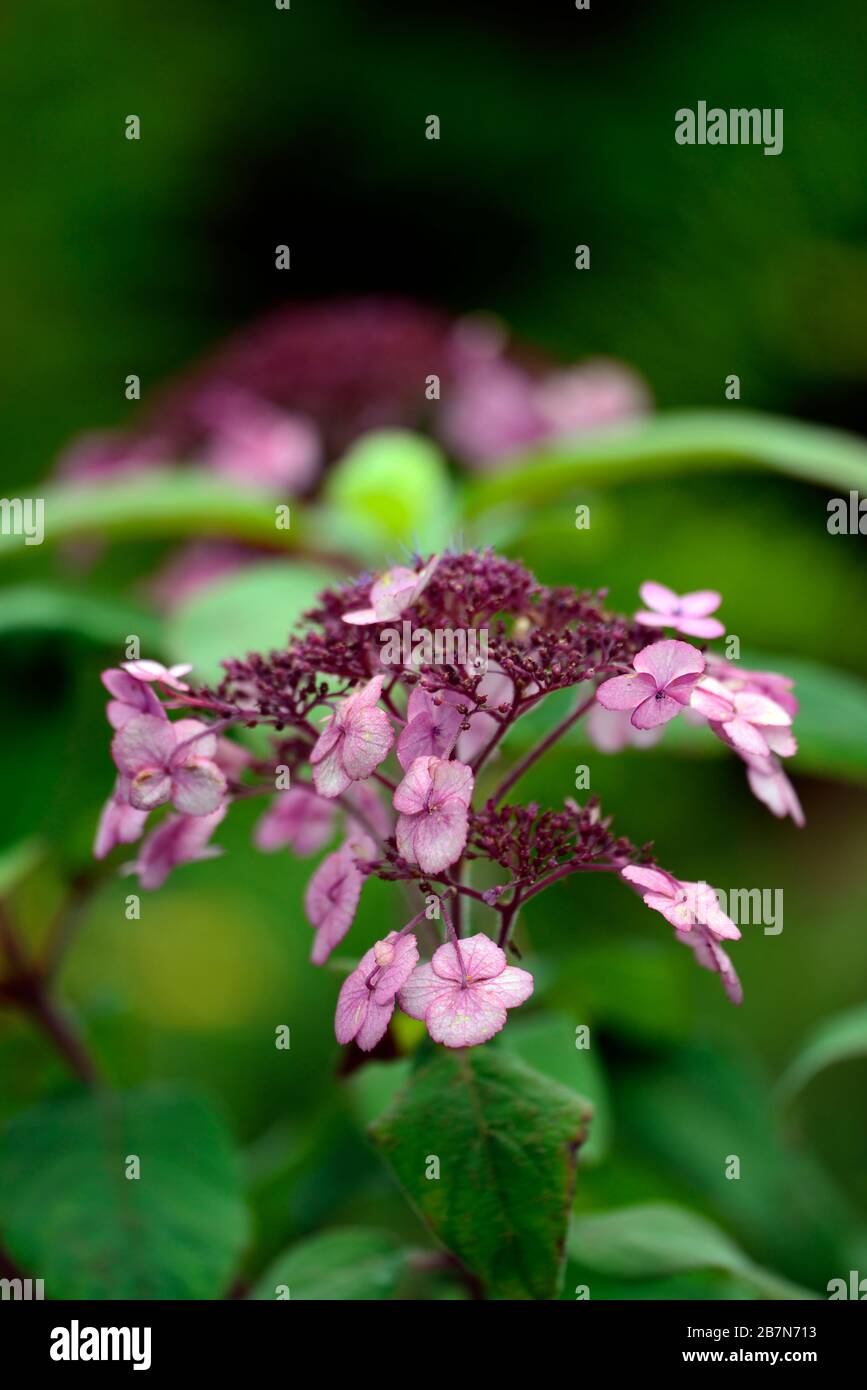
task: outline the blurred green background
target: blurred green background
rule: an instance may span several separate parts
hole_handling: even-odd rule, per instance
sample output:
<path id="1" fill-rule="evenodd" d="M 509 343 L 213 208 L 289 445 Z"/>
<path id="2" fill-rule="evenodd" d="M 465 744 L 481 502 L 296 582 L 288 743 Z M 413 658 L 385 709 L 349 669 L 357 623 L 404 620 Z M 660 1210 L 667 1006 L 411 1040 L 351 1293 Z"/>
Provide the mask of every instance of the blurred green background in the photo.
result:
<path id="1" fill-rule="evenodd" d="M 867 15 L 860 4 L 596 4 L 585 14 L 563 2 L 519 17 L 454 0 L 409 15 L 382 1 L 293 0 L 291 11 L 202 0 L 139 6 L 10 3 L 2 20 L 0 97 L 7 193 L 0 234 L 4 488 L 13 495 L 47 474 L 58 452 L 78 431 L 125 423 L 124 376 L 139 372 L 145 394 L 258 312 L 286 301 L 394 290 L 454 312 L 495 311 L 525 340 L 565 362 L 602 353 L 627 360 L 645 376 L 660 407 L 752 408 L 863 432 L 867 349 L 867 210 L 863 62 Z M 503 544 L 547 582 L 608 587 L 613 607 L 632 612 L 641 580 L 722 590 L 727 628 L 774 670 L 814 663 L 853 678 L 838 748 L 796 777 L 808 827 L 773 820 L 749 795 L 739 763 L 675 743 L 611 759 L 567 746 L 528 776 L 524 790 L 553 805 L 572 793 L 575 763 L 589 760 L 593 790 L 633 842 L 654 838 L 660 860 L 679 875 L 730 887 L 783 888 L 786 926 L 778 937 L 748 929 L 735 952 L 747 999 L 736 1011 L 638 901 L 605 881 L 563 885 L 527 910 L 520 941 L 540 981 L 532 1010 L 506 1030 L 531 1061 L 563 1080 L 577 1022 L 594 1026 L 596 1068 L 574 1080 L 597 1103 L 603 1139 L 578 1177 L 579 1212 L 670 1199 L 713 1218 L 758 1262 L 815 1291 L 867 1258 L 867 1064 L 863 1043 L 783 1108 L 771 1089 L 816 1026 L 864 1002 L 867 973 L 863 678 L 867 678 L 862 538 L 827 533 L 827 489 L 775 475 L 718 469 L 573 489 L 505 527 Z M 191 1084 L 216 1102 L 238 1146 L 254 1219 L 244 1258 L 247 1278 L 293 1241 L 334 1225 L 375 1225 L 422 1245 L 428 1240 L 364 1135 L 364 1122 L 385 1107 L 399 1064 L 378 1063 L 341 1082 L 331 1020 L 340 975 L 311 968 L 300 897 L 312 866 L 250 848 L 251 807 L 241 806 L 219 833 L 224 859 L 179 871 L 131 923 L 122 916 L 127 883 L 107 875 L 86 907 L 60 983 L 108 1076 L 122 1087 L 155 1080 Z M 3 582 L 51 585 L 86 603 L 71 618 L 8 607 L 0 626 L 6 739 L 0 836 L 7 846 L 37 835 L 45 855 L 15 890 L 14 913 L 29 941 L 39 944 L 88 858 L 95 820 L 112 778 L 99 674 L 128 630 L 153 635 L 152 655 L 184 657 L 136 587 L 167 547 L 132 537 L 106 549 L 95 569 L 78 576 L 61 550 L 35 548 L 5 563 Z M 784 108 L 785 152 L 677 147 L 673 111 L 697 103 Z M 28 1023 L 0 1014 L 0 1117 L 70 1088 L 69 1077 Z M 633 1281 L 592 1273 L 594 1297 L 729 1296 L 738 1282 L 706 1272 Z M 357 956 L 397 910 L 385 885 L 369 884 L 344 954 Z M 87 617 L 88 598 L 121 605 L 113 619 Z M 274 270 L 274 245 L 292 246 L 292 272 Z M 591 245 L 592 270 L 574 271 L 574 246 Z M 126 114 L 141 116 L 141 142 L 122 138 Z M 577 501 L 591 504 L 591 530 L 574 530 Z M 741 404 L 723 399 L 728 374 L 741 376 Z M 441 141 L 423 139 L 427 114 L 441 116 Z M 723 1177 L 726 1154 L 741 1155 L 741 1180 Z M 272 1045 L 279 1023 L 292 1027 L 291 1051 Z M 294 615 L 273 612 L 276 642 Z"/>

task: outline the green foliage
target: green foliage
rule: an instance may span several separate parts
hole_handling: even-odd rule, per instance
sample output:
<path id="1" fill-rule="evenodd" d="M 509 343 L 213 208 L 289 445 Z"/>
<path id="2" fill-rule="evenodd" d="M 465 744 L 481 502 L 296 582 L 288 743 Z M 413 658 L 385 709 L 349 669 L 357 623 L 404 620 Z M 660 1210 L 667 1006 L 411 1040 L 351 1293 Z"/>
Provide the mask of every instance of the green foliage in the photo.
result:
<path id="1" fill-rule="evenodd" d="M 298 1244 L 275 1259 L 257 1281 L 249 1297 L 256 1300 L 289 1299 L 293 1301 L 372 1301 L 392 1298 L 397 1290 L 408 1255 L 387 1233 L 357 1228 L 329 1231 Z"/>
<path id="2" fill-rule="evenodd" d="M 365 435 L 328 474 L 325 492 L 326 500 L 339 509 L 345 518 L 356 519 L 366 534 L 374 527 L 382 547 L 423 545 L 428 550 L 438 548 L 450 540 L 455 518 L 452 488 L 444 459 L 438 449 L 426 439 L 408 432 L 390 430 Z"/>
<path id="3" fill-rule="evenodd" d="M 867 1055 L 867 1006 L 862 1006 L 825 1020 L 813 1031 L 792 1062 L 779 1083 L 778 1094 L 783 1102 L 788 1102 L 825 1068 L 846 1060 Z"/>
<path id="4" fill-rule="evenodd" d="M 371 1127 L 372 1137 L 395 1171 L 409 1197 L 442 1242 L 481 1281 L 491 1298 L 556 1298 L 562 1270 L 562 1255 L 578 1149 L 586 1137 L 592 1110 L 572 1092 L 531 1070 L 498 1047 L 453 1051 L 439 1049 L 422 1061 L 390 1111 Z M 439 1160 L 439 1177 L 426 1175 L 431 1158 Z"/>
<path id="5" fill-rule="evenodd" d="M 20 1267 L 45 1281 L 46 1297 L 57 1299 L 210 1299 L 224 1297 L 248 1237 L 248 1220 L 230 1140 L 214 1113 L 199 1097 L 167 1087 L 121 1093 L 100 1093 L 54 1100 L 15 1116 L 0 1139 L 0 1226 L 8 1253 Z M 140 1178 L 127 1178 L 125 1168 L 131 1155 L 140 1159 Z"/>

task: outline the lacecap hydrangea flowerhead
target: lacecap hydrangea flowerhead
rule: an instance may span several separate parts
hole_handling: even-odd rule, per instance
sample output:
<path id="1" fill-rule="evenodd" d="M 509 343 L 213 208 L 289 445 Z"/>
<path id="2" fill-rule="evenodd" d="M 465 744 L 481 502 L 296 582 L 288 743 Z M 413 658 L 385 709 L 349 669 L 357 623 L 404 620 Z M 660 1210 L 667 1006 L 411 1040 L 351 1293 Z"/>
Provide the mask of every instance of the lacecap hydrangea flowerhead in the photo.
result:
<path id="1" fill-rule="evenodd" d="M 253 833 L 258 849 L 313 856 L 338 840 L 313 871 L 302 904 L 313 933 L 311 960 L 321 966 L 347 934 L 369 877 L 392 883 L 398 929 L 383 930 L 345 980 L 336 1003 L 337 1040 L 370 1051 L 382 1040 L 396 1008 L 423 1022 L 435 1042 L 458 1049 L 487 1042 L 533 993 L 532 960 L 513 965 L 513 933 L 521 908 L 554 883 L 581 873 L 603 872 L 634 889 L 739 1004 L 742 990 L 726 948 L 741 935 L 707 884 L 680 878 L 657 863 L 651 846 L 638 847 L 614 831 L 595 798 L 548 808 L 520 800 L 517 789 L 526 772 L 586 715 L 588 736 L 607 752 L 683 716 L 704 725 L 745 763 L 750 788 L 774 815 L 804 823 L 800 802 L 782 766 L 795 752 L 793 681 L 777 673 L 748 670 L 707 650 L 706 641 L 724 634 L 718 593 L 706 589 L 682 597 L 650 580 L 641 590 L 646 607 L 632 619 L 608 612 L 603 595 L 541 585 L 523 565 L 486 550 L 425 557 L 326 591 L 281 651 L 224 660 L 225 676 L 216 688 L 194 684 L 187 667 L 140 660 L 103 673 L 117 778 L 99 824 L 94 852 L 101 859 L 119 845 L 139 842 L 136 859 L 124 867 L 146 888 L 158 888 L 176 867 L 220 853 L 209 840 L 235 801 L 262 795 L 270 799 Z M 485 633 L 485 669 L 462 658 L 460 643 L 429 644 L 406 659 L 385 639 L 396 618 L 427 634 Z M 513 726 L 559 691 L 575 689 L 572 705 L 519 758 L 509 756 Z M 242 730 L 267 730 L 271 756 L 247 751 Z"/>

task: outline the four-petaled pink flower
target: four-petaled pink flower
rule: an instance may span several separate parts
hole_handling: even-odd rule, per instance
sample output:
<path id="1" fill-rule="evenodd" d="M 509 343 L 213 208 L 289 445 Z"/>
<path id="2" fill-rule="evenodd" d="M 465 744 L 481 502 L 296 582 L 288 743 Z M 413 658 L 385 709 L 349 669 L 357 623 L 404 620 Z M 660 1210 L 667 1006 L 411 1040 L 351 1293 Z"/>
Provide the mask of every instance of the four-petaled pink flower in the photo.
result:
<path id="1" fill-rule="evenodd" d="M 417 685 L 410 695 L 407 707 L 407 723 L 399 737 L 396 752 L 402 768 L 406 771 L 418 757 L 448 758 L 457 741 L 464 717 L 457 707 L 467 705 L 466 697 L 455 691 L 444 689 L 431 692 Z"/>
<path id="2" fill-rule="evenodd" d="M 490 1039 L 505 1026 L 508 1009 L 522 1004 L 534 992 L 533 976 L 525 970 L 507 965 L 505 953 L 482 933 L 460 940 L 457 947 L 451 942 L 438 948 L 430 963 L 417 967 L 399 991 L 398 1004 L 411 1017 L 424 1021 L 432 1038 L 449 1047 L 458 1048 L 477 1045 Z"/>
<path id="3" fill-rule="evenodd" d="M 705 927 L 716 938 L 739 939 L 741 934 L 737 926 L 720 908 L 715 891 L 707 883 L 679 880 L 664 870 L 647 866 L 627 865 L 620 872 L 623 879 L 637 885 L 647 906 L 661 913 L 678 932 L 687 933 L 697 926 Z"/>
<path id="4" fill-rule="evenodd" d="M 226 808 L 222 804 L 217 810 L 207 815 L 170 815 L 142 842 L 136 861 L 124 866 L 124 872 L 138 874 L 141 887 L 146 890 L 157 890 L 166 880 L 173 868 L 185 863 L 199 862 L 217 857 L 222 854 L 222 849 L 208 844 L 211 834 L 224 817 Z"/>
<path id="5" fill-rule="evenodd" d="M 335 1033 L 339 1043 L 346 1044 L 354 1039 L 362 1051 L 371 1051 L 385 1034 L 395 1006 L 395 996 L 415 968 L 419 954 L 415 935 L 392 932 L 365 953 L 358 966 L 346 979 L 339 993 L 335 1018 Z"/>
<path id="6" fill-rule="evenodd" d="M 192 664 L 177 664 L 167 668 L 162 663 L 152 660 L 139 659 L 121 663 L 121 668 L 136 680 L 147 683 L 159 683 L 178 692 L 187 692 L 190 687 L 179 678 L 192 670 Z"/>
<path id="7" fill-rule="evenodd" d="M 471 769 L 463 763 L 422 756 L 415 760 L 394 793 L 393 804 L 399 814 L 396 827 L 397 850 L 408 863 L 417 863 L 425 873 L 438 873 L 459 859 L 466 843 L 468 827 L 468 810 L 475 781 Z"/>
<path id="8" fill-rule="evenodd" d="M 708 616 L 718 608 L 722 600 L 718 592 L 710 590 L 695 591 L 680 596 L 666 586 L 649 580 L 640 586 L 640 596 L 649 607 L 636 613 L 635 618 L 638 623 L 652 627 L 669 627 L 686 635 L 704 639 L 711 639 L 724 635 L 725 627 L 718 619 Z"/>
<path id="9" fill-rule="evenodd" d="M 750 690 L 731 690 L 718 680 L 705 675 L 691 693 L 690 706 L 708 719 L 712 730 L 742 754 L 765 758 L 774 752 L 788 757 L 796 751 L 795 741 L 790 731 L 791 717 L 781 705 L 767 696 Z"/>
<path id="10" fill-rule="evenodd" d="M 301 784 L 277 795 L 257 824 L 254 833 L 254 842 L 259 849 L 268 852 L 289 846 L 296 854 L 303 856 L 315 853 L 327 843 L 333 833 L 336 811 L 334 803 L 318 795 L 308 786 Z"/>
<path id="11" fill-rule="evenodd" d="M 389 753 L 394 740 L 391 724 L 385 712 L 377 707 L 384 680 L 383 674 L 373 678 L 361 689 L 346 697 L 330 717 L 310 756 L 316 790 L 323 797 L 337 797 L 354 781 L 366 779 Z"/>
<path id="12" fill-rule="evenodd" d="M 597 689 L 596 697 L 605 708 L 615 710 L 632 710 L 631 723 L 637 729 L 649 729 L 668 722 L 689 705 L 691 693 L 705 666 L 704 656 L 697 648 L 675 639 L 667 639 L 649 645 L 637 653 L 633 661 L 635 674 L 612 677 Z"/>
<path id="13" fill-rule="evenodd" d="M 185 719 L 174 722 L 143 713 L 127 721 L 116 733 L 112 742 L 112 754 L 121 775 L 129 780 L 129 802 L 137 810 L 148 811 L 170 801 L 180 813 L 202 817 L 217 810 L 226 794 L 226 779 L 214 759 L 217 747 L 217 738 L 198 720 Z"/>
<path id="14" fill-rule="evenodd" d="M 343 621 L 354 626 L 395 620 L 406 609 L 416 602 L 428 584 L 439 562 L 439 557 L 435 555 L 420 572 L 399 566 L 386 571 L 370 588 L 370 607 L 352 611 L 343 615 Z"/>

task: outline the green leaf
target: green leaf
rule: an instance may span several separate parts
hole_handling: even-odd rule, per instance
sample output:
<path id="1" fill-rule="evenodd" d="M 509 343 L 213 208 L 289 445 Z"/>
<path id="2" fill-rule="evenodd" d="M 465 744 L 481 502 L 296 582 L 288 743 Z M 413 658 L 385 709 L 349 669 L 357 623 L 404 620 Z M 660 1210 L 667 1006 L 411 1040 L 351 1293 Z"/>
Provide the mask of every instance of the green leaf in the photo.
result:
<path id="1" fill-rule="evenodd" d="M 772 1299 L 809 1299 L 817 1296 L 754 1264 L 723 1231 L 703 1217 L 671 1204 L 660 1203 L 635 1206 L 577 1219 L 572 1224 L 568 1241 L 569 1258 L 582 1265 L 607 1275 L 644 1279 L 706 1269 L 721 1270 L 751 1285 L 761 1296 Z"/>
<path id="2" fill-rule="evenodd" d="M 276 550 L 294 549 L 299 543 L 303 527 L 301 509 L 291 504 L 291 528 L 279 530 L 275 523 L 275 499 L 247 487 L 232 486 L 204 469 L 152 469 L 139 475 L 51 486 L 43 491 L 45 506 L 45 542 L 50 544 L 69 537 L 96 536 L 113 539 L 188 536 L 222 536 L 261 544 Z M 24 536 L 0 536 L 0 558 L 22 551 Z"/>
<path id="3" fill-rule="evenodd" d="M 420 1065 L 392 1108 L 371 1127 L 372 1137 L 394 1169 L 408 1195 L 443 1244 L 480 1279 L 490 1297 L 509 1299 L 551 1299 L 557 1297 L 578 1148 L 585 1140 L 592 1110 L 585 1102 L 494 1046 L 463 1050 L 439 1049 Z M 427 1177 L 431 1158 L 439 1160 L 439 1177 Z"/>
<path id="4" fill-rule="evenodd" d="M 407 546 L 418 546 L 425 551 L 439 548 L 450 539 L 455 518 L 453 492 L 444 457 L 433 444 L 420 436 L 397 430 L 375 432 L 364 436 L 329 473 L 326 484 L 326 500 L 344 515 L 344 524 L 354 519 L 365 534 L 375 531 L 385 546 L 399 542 Z"/>
<path id="5" fill-rule="evenodd" d="M 249 1295 L 254 1300 L 288 1299 L 294 1301 L 369 1301 L 390 1299 L 394 1296 L 406 1263 L 408 1251 L 398 1246 L 391 1236 L 374 1230 L 358 1229 L 326 1231 L 298 1244 L 276 1258 L 257 1281 Z"/>
<path id="6" fill-rule="evenodd" d="M 587 1140 L 580 1152 L 581 1167 L 595 1165 L 604 1158 L 610 1145 L 613 1120 L 608 1085 L 603 1066 L 598 1059 L 598 1048 L 592 1033 L 590 1048 L 576 1047 L 575 1025 L 567 1015 L 546 1013 L 513 1019 L 502 1035 L 502 1045 L 529 1066 L 592 1104 L 593 1120 Z"/>
<path id="7" fill-rule="evenodd" d="M 729 411 L 683 411 L 663 413 L 634 425 L 608 429 L 542 448 L 513 461 L 509 467 L 472 482 L 466 490 L 465 509 L 469 517 L 505 503 L 521 507 L 546 501 L 587 485 L 597 486 L 686 472 L 765 468 L 838 490 L 854 489 L 867 494 L 867 443 L 847 432 L 736 409 Z"/>
<path id="8" fill-rule="evenodd" d="M 105 1092 L 52 1101 L 20 1114 L 9 1123 L 0 1141 L 0 1232 L 13 1262 L 34 1277 L 43 1278 L 49 1299 L 217 1299 L 225 1294 L 248 1237 L 248 1219 L 230 1137 L 209 1107 L 194 1095 L 163 1088 L 117 1094 Z M 140 1178 L 126 1177 L 128 1159 L 134 1155 L 140 1160 Z"/>
<path id="9" fill-rule="evenodd" d="M 34 837 L 29 839 L 20 841 L 5 848 L 0 855 L 0 898 L 8 896 L 32 871 L 45 857 L 46 846 L 38 838 Z"/>
<path id="10" fill-rule="evenodd" d="M 78 590 L 23 585 L 5 590 L 0 608 L 0 636 L 30 631 L 74 634 L 95 643 L 116 646 L 129 634 L 136 633 L 151 652 L 162 647 L 161 623 L 155 617 L 132 604 Z"/>
<path id="11" fill-rule="evenodd" d="M 860 1006 L 822 1022 L 814 1031 L 793 1061 L 779 1083 L 778 1094 L 782 1102 L 787 1102 L 823 1069 L 839 1062 L 867 1055 L 867 1006 Z"/>
<path id="12" fill-rule="evenodd" d="M 305 610 L 309 609 L 320 591 L 334 582 L 334 572 L 326 567 L 281 560 L 263 562 L 248 566 L 200 590 L 175 610 L 168 622 L 166 641 L 172 660 L 192 662 L 196 679 L 213 680 L 222 675 L 221 661 L 231 657 L 242 658 L 252 651 L 261 652 L 285 648 L 290 632 Z"/>

